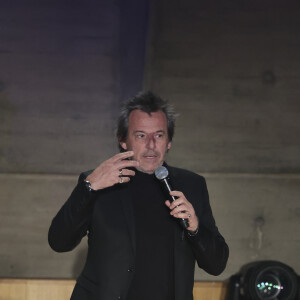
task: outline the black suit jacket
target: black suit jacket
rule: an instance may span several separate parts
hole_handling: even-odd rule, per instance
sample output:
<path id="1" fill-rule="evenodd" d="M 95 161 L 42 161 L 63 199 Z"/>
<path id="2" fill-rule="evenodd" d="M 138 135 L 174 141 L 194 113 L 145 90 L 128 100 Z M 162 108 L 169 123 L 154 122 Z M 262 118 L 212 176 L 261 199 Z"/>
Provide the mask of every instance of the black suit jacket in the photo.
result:
<path id="1" fill-rule="evenodd" d="M 48 238 L 50 246 L 57 252 L 69 251 L 76 247 L 84 236 L 88 234 L 88 254 L 85 266 L 78 279 L 71 300 L 102 300 L 125 299 L 134 273 L 135 259 L 135 230 L 134 213 L 131 194 L 135 192 L 130 187 L 130 182 L 116 185 L 106 189 L 91 193 L 86 190 L 83 180 L 87 177 L 90 172 L 85 172 L 80 175 L 77 185 L 69 198 L 53 220 L 49 232 Z M 174 231 L 174 272 L 175 300 L 193 300 L 193 295 L 194 274 L 195 260 L 198 266 L 210 274 L 219 275 L 224 269 L 226 265 L 229 251 L 226 242 L 217 229 L 211 210 L 205 179 L 201 176 L 189 171 L 168 166 L 171 179 L 176 190 L 182 191 L 188 200 L 192 203 L 199 220 L 199 230 L 197 235 L 193 237 L 189 236 L 179 225 Z"/>

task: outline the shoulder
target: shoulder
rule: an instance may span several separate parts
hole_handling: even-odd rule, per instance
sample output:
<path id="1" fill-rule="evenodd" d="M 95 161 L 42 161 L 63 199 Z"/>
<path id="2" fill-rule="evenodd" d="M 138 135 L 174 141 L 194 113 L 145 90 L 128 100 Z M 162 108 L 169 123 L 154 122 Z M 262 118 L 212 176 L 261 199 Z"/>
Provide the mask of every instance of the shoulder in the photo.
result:
<path id="1" fill-rule="evenodd" d="M 169 166 L 167 166 L 168 169 L 170 173 L 170 176 L 177 180 L 183 181 L 186 182 L 191 182 L 195 183 L 196 182 L 201 183 L 205 183 L 205 179 L 203 176 L 191 171 L 185 169 Z"/>
<path id="2" fill-rule="evenodd" d="M 168 166 L 171 182 L 173 183 L 174 190 L 175 189 L 182 192 L 190 202 L 196 205 L 197 209 L 200 209 L 200 202 L 203 206 L 208 200 L 208 194 L 206 182 L 204 177 L 198 174 L 188 170 L 174 167 Z M 199 203 L 199 198 L 201 200 Z"/>
<path id="3" fill-rule="evenodd" d="M 203 176 L 189 170 L 184 169 L 171 166 L 169 166 L 167 167 L 171 174 L 173 174 L 173 176 L 180 176 L 197 179 L 204 179 L 204 177 Z"/>

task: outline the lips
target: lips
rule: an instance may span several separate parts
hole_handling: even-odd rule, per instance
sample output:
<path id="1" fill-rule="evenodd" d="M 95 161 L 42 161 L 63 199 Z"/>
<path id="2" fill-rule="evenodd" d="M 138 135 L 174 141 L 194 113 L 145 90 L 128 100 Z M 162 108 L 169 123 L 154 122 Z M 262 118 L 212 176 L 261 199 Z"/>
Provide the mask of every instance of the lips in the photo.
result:
<path id="1" fill-rule="evenodd" d="M 154 159 L 158 157 L 156 156 L 143 156 L 144 158 L 149 159 Z"/>
<path id="2" fill-rule="evenodd" d="M 149 159 L 154 159 L 158 157 L 159 155 L 156 153 L 147 153 L 143 154 L 143 157 Z"/>

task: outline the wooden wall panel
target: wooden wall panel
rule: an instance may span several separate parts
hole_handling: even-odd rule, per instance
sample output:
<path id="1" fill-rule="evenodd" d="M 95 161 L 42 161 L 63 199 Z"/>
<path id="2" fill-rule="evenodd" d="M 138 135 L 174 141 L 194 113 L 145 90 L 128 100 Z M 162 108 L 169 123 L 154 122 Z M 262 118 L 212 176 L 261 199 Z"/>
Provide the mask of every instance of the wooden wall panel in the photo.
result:
<path id="1" fill-rule="evenodd" d="M 61 300 L 69 300 L 74 286 L 75 282 L 74 280 L 47 280 L 31 279 L 33 280 L 25 279 L 0 279 L 0 300 L 46 300 L 50 299 Z"/>
<path id="2" fill-rule="evenodd" d="M 75 280 L 58 280 L 22 279 L 0 279 L 0 300 L 54 300 L 69 300 L 75 283 Z M 221 282 L 195 282 L 194 289 L 194 300 L 224 300 L 226 285 Z"/>

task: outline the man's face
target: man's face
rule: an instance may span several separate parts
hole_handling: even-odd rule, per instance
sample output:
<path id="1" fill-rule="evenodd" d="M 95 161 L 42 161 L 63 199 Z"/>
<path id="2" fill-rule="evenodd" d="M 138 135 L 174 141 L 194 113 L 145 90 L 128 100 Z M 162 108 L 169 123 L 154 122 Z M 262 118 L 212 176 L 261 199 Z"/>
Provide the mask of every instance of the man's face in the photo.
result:
<path id="1" fill-rule="evenodd" d="M 154 172 L 156 168 L 162 164 L 167 150 L 171 148 L 171 143 L 168 139 L 167 122 L 165 114 L 161 111 L 154 112 L 150 114 L 144 112 L 140 110 L 133 110 L 129 116 L 128 133 L 126 142 L 120 142 L 121 147 L 126 150 L 132 150 L 134 153 L 133 159 L 139 162 L 138 170 L 150 174 Z"/>

